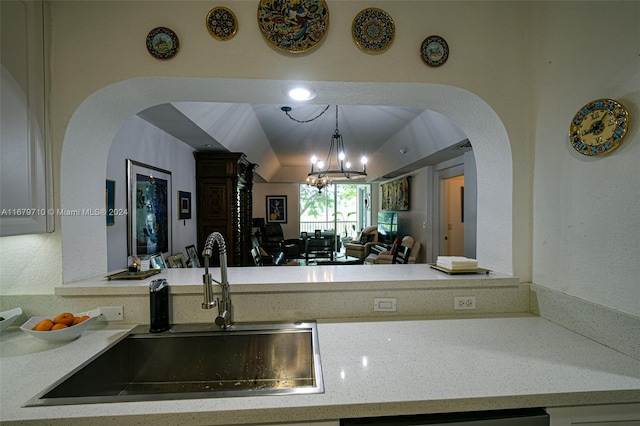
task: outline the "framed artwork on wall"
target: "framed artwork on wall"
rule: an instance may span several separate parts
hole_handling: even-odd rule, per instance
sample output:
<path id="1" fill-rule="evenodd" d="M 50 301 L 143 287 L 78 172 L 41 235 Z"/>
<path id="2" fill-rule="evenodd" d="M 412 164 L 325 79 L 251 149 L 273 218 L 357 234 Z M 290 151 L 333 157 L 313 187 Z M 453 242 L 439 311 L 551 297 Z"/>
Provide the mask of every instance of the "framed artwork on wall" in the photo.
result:
<path id="1" fill-rule="evenodd" d="M 127 158 L 127 174 L 128 230 L 128 255 L 150 255 L 160 253 L 167 253 L 171 251 L 172 244 L 171 220 L 172 222 L 171 208 L 172 204 L 171 199 L 172 194 L 171 185 L 171 172 L 152 166 L 140 163 Z"/>
<path id="2" fill-rule="evenodd" d="M 266 196 L 267 223 L 287 223 L 287 195 L 279 195 L 277 196 Z"/>
<path id="3" fill-rule="evenodd" d="M 391 182 L 387 183 L 381 185 L 382 199 L 381 206 L 381 210 L 404 211 L 410 209 L 410 193 L 409 191 L 410 177 L 405 177 Z"/>
<path id="4" fill-rule="evenodd" d="M 114 180 L 110 180 L 106 179 L 106 191 L 105 195 L 106 199 L 106 225 L 111 226 L 115 225 L 115 186 L 116 182 Z"/>
<path id="5" fill-rule="evenodd" d="M 191 193 L 183 191 L 178 191 L 177 195 L 178 201 L 178 219 L 180 220 L 191 219 Z"/>

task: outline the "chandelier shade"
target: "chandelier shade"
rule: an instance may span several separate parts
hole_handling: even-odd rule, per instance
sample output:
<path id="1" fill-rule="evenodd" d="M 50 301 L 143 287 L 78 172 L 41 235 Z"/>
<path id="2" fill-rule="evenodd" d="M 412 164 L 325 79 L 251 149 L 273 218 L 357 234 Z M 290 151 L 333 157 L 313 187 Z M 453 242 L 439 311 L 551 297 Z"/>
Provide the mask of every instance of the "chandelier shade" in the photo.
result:
<path id="1" fill-rule="evenodd" d="M 330 147 L 325 161 L 319 161 L 315 153 L 311 158 L 311 170 L 307 177 L 306 184 L 317 188 L 320 193 L 323 188 L 330 184 L 335 180 L 340 180 L 361 179 L 367 176 L 366 170 L 367 158 L 363 156 L 361 159 L 362 167 L 361 171 L 354 170 L 352 165 L 349 160 L 342 135 L 339 130 L 338 121 L 338 108 L 337 104 L 335 109 L 336 119 L 336 125 L 335 130 L 331 137 Z"/>

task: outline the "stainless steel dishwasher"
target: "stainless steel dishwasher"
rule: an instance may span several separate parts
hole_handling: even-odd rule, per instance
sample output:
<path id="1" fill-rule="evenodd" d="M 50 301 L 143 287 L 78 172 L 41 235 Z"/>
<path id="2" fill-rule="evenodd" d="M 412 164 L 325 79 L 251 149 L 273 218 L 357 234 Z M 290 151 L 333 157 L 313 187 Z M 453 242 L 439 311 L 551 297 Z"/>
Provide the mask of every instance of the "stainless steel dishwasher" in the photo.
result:
<path id="1" fill-rule="evenodd" d="M 450 413 L 415 415 L 364 418 L 344 419 L 341 420 L 341 426 L 420 426 L 424 425 L 469 426 L 549 426 L 550 423 L 549 416 L 544 409 L 538 408 L 531 409 L 522 409 L 500 410 L 473 412 L 459 413 Z"/>

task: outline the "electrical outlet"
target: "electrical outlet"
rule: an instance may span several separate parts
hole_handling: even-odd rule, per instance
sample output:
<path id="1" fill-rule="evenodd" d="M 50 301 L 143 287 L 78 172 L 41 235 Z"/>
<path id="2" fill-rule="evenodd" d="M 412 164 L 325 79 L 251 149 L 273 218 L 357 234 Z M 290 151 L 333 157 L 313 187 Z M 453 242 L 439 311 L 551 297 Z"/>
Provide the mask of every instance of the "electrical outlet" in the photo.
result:
<path id="1" fill-rule="evenodd" d="M 476 296 L 463 296 L 461 297 L 454 297 L 454 310 L 476 310 Z"/>
<path id="2" fill-rule="evenodd" d="M 396 312 L 396 298 L 374 298 L 374 312 Z"/>
<path id="3" fill-rule="evenodd" d="M 123 321 L 123 306 L 111 306 L 109 307 L 99 307 L 101 314 L 99 318 L 100 321 Z"/>

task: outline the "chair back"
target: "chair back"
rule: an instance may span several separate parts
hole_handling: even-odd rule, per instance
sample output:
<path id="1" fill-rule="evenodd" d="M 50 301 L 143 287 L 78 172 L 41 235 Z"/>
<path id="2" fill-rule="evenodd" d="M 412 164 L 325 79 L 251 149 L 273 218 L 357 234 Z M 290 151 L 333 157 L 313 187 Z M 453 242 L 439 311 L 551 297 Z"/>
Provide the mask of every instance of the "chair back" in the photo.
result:
<path id="1" fill-rule="evenodd" d="M 262 257 L 257 247 L 253 247 L 250 251 L 252 259 L 253 259 L 255 266 L 263 266 L 263 262 Z"/>
<path id="2" fill-rule="evenodd" d="M 392 259 L 392 264 L 407 264 L 409 260 L 409 254 L 411 250 L 409 247 L 400 245 L 398 245 Z"/>

